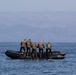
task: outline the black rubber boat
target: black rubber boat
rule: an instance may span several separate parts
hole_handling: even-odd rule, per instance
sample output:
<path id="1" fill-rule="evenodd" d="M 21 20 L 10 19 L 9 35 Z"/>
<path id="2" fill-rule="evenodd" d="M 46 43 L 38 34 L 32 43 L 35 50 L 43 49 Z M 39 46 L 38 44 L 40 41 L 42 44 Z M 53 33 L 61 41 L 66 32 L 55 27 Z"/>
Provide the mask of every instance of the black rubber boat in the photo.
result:
<path id="1" fill-rule="evenodd" d="M 29 52 L 27 57 L 26 53 L 21 52 L 12 50 L 7 50 L 5 53 L 5 55 L 13 59 L 31 59 L 30 54 Z M 42 55 L 42 59 L 64 59 L 65 57 L 65 53 L 63 53 L 59 51 L 53 51 L 51 55 L 50 54 L 46 54 L 46 52 L 45 52 L 42 54 L 41 55 Z M 37 57 L 38 55 L 37 59 L 40 58 L 40 54 L 37 52 Z"/>

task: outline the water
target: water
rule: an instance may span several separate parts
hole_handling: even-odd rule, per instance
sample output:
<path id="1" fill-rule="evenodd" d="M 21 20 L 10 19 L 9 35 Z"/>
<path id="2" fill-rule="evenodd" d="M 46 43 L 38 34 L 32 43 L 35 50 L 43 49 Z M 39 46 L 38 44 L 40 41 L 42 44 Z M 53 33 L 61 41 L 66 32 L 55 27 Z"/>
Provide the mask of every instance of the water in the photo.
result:
<path id="1" fill-rule="evenodd" d="M 66 54 L 65 59 L 59 60 L 52 60 L 51 61 L 49 60 L 44 59 L 46 60 L 27 60 L 21 59 L 23 60 L 17 59 L 11 59 L 5 55 L 5 51 L 8 50 L 19 50 L 20 43 L 19 45 L 19 43 L 11 42 L 10 43 L 6 42 L 1 42 L 0 45 L 0 75 L 76 75 L 76 43 L 52 43 L 52 50 L 57 50 L 63 52 L 67 53 Z"/>

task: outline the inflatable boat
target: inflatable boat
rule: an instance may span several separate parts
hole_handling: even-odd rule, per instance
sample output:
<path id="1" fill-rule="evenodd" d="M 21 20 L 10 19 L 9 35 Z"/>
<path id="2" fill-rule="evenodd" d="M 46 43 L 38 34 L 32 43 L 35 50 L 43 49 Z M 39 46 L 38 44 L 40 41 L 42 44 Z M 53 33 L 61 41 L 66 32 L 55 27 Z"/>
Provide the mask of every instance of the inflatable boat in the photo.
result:
<path id="1" fill-rule="evenodd" d="M 36 55 L 38 56 L 36 58 L 35 53 L 33 58 L 31 55 L 31 53 L 26 53 L 12 50 L 7 50 L 5 53 L 5 55 L 9 57 L 9 58 L 16 59 L 30 59 L 35 58 L 33 59 L 37 58 L 36 59 L 42 58 L 40 59 L 64 59 L 65 57 L 65 53 L 63 53 L 59 51 L 54 51 L 50 54 L 45 52 L 42 54 L 41 55 L 38 51 Z"/>

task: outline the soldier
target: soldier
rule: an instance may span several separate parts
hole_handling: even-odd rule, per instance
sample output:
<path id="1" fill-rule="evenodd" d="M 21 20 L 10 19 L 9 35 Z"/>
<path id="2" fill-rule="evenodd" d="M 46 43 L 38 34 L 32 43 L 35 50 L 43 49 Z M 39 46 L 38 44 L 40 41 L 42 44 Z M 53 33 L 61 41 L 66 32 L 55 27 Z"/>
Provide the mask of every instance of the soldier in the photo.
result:
<path id="1" fill-rule="evenodd" d="M 37 53 L 36 48 L 37 50 L 37 44 L 34 42 L 32 45 L 32 56 L 34 59 L 35 55 L 37 59 Z"/>
<path id="2" fill-rule="evenodd" d="M 21 43 L 20 51 L 21 53 L 23 49 L 25 53 L 26 51 L 26 39 L 24 39 Z"/>
<path id="3" fill-rule="evenodd" d="M 46 53 L 50 52 L 51 54 L 52 46 L 50 42 L 49 41 L 46 45 Z"/>
<path id="4" fill-rule="evenodd" d="M 39 50 L 39 54 L 40 58 L 42 57 L 44 50 L 43 48 L 45 47 L 42 41 L 40 41 L 38 45 Z"/>
<path id="5" fill-rule="evenodd" d="M 52 46 L 50 42 L 49 41 L 46 45 L 46 56 L 50 58 L 51 58 L 51 54 Z"/>
<path id="6" fill-rule="evenodd" d="M 30 38 L 26 43 L 27 53 L 28 55 L 28 50 L 31 56 L 31 49 L 32 43 Z"/>

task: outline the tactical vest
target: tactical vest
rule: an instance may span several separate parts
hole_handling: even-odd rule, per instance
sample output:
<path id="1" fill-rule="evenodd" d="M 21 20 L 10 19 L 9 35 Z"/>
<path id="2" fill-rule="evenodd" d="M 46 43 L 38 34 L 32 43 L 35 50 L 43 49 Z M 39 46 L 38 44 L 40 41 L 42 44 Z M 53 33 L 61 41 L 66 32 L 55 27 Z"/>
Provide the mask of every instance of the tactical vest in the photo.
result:
<path id="1" fill-rule="evenodd" d="M 36 49 L 36 45 L 34 44 L 32 44 L 32 49 Z"/>
<path id="2" fill-rule="evenodd" d="M 51 45 L 49 44 L 47 44 L 47 48 L 51 48 Z"/>
<path id="3" fill-rule="evenodd" d="M 27 42 L 27 47 L 30 48 L 31 46 L 30 42 Z"/>
<path id="4" fill-rule="evenodd" d="M 23 43 L 22 41 L 22 45 L 20 46 L 25 47 L 26 46 L 24 41 Z"/>
<path id="5" fill-rule="evenodd" d="M 39 48 L 43 48 L 43 44 L 41 43 L 39 43 Z"/>

